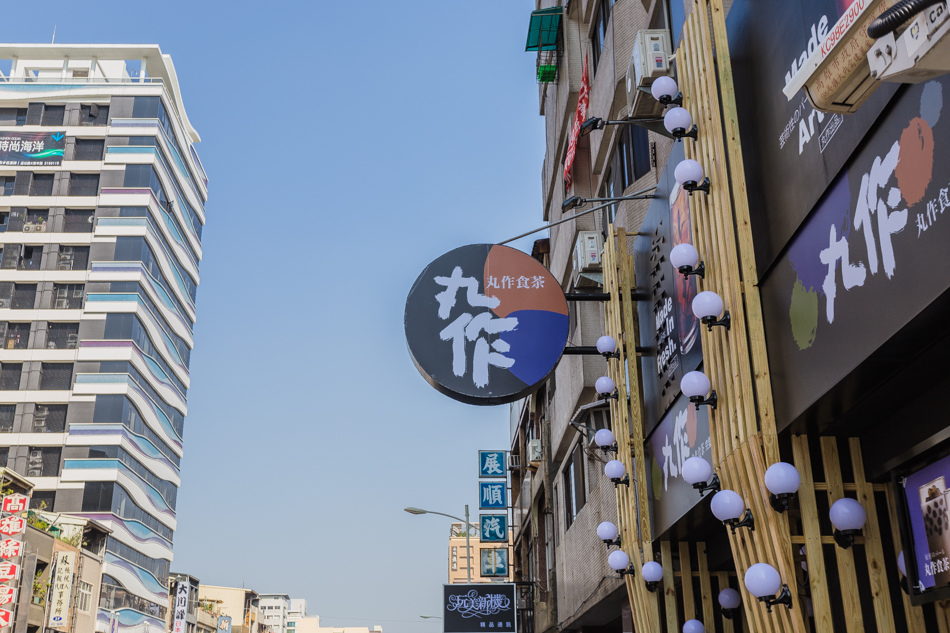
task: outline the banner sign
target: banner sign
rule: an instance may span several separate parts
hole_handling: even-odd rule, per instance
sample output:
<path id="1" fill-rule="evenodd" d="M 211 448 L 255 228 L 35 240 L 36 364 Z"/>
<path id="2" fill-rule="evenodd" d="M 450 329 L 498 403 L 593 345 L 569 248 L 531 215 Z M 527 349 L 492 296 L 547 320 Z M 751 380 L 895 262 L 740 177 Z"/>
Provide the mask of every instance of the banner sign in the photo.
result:
<path id="1" fill-rule="evenodd" d="M 489 629 L 497 633 L 516 633 L 516 608 L 515 585 L 506 583 L 484 583 L 480 584 L 466 584 L 444 585 L 443 633 L 483 633 Z"/>
<path id="2" fill-rule="evenodd" d="M 702 407 L 697 411 L 685 396 L 680 395 L 671 409 L 650 436 L 645 447 L 645 453 L 652 505 L 653 534 L 658 538 L 692 508 L 702 500 L 701 496 L 683 477 L 683 464 L 689 457 L 702 457 L 712 464 L 708 407 Z"/>
<path id="3" fill-rule="evenodd" d="M 493 549 L 480 549 L 481 569 L 481 576 L 486 577 L 506 577 L 509 575 L 508 560 L 508 548 L 495 548 Z"/>
<path id="4" fill-rule="evenodd" d="M 727 26 L 743 152 L 756 159 L 744 161 L 758 271 L 763 273 L 768 270 L 827 187 L 839 172 L 897 90 L 899 84 L 885 83 L 852 115 L 816 111 L 801 90 L 790 101 L 782 91 L 808 59 L 822 44 L 855 0 L 735 0 L 729 12 Z"/>
<path id="5" fill-rule="evenodd" d="M 506 461 L 506 451 L 492 450 L 479 450 L 479 478 L 507 478 Z"/>
<path id="6" fill-rule="evenodd" d="M 50 591 L 48 609 L 48 623 L 46 627 L 64 631 L 69 630 L 69 610 L 73 584 L 73 573 L 77 554 L 73 552 L 60 551 L 55 554 L 53 581 Z"/>
<path id="7" fill-rule="evenodd" d="M 588 70 L 588 60 L 586 55 L 582 75 L 582 83 L 580 89 L 574 118 L 565 159 L 564 170 L 564 184 L 566 192 L 572 186 L 573 180 L 573 165 L 576 153 L 576 150 L 582 124 L 586 121 L 589 102 L 589 94 L 590 92 Z"/>
<path id="8" fill-rule="evenodd" d="M 553 371 L 563 352 L 567 340 L 569 323 L 567 303 L 557 279 L 534 258 L 511 247 L 487 244 L 460 247 L 441 256 L 427 266 L 410 290 L 405 309 L 405 331 L 410 354 L 418 370 L 432 386 L 447 396 L 469 404 L 494 405 L 514 402 L 534 392 Z"/>
<path id="9" fill-rule="evenodd" d="M 834 181 L 761 286 L 766 336 L 779 430 L 807 409 L 950 288 L 950 262 L 945 249 L 950 240 L 950 162 L 943 159 L 950 145 L 950 87 L 950 77 L 946 76 L 906 88 L 883 119 L 875 125 L 858 153 Z"/>
<path id="10" fill-rule="evenodd" d="M 685 277 L 669 263 L 669 253 L 673 246 L 691 242 L 691 228 L 688 193 L 680 188 L 673 175 L 674 167 L 685 158 L 681 143 L 676 143 L 658 183 L 656 194 L 664 197 L 652 201 L 639 231 L 650 234 L 649 238 L 641 237 L 634 242 L 634 255 L 637 287 L 648 289 L 648 299 L 638 302 L 641 346 L 657 350 L 656 354 L 644 359 L 642 377 L 644 405 L 644 430 L 647 435 L 658 424 L 679 393 L 679 383 L 684 374 L 697 368 L 703 359 L 700 338 L 700 322 L 692 312 L 691 303 L 697 292 L 695 276 Z"/>
<path id="11" fill-rule="evenodd" d="M 479 481 L 479 491 L 480 509 L 503 509 L 507 508 L 507 487 L 506 482 L 487 482 Z"/>
<path id="12" fill-rule="evenodd" d="M 0 541 L 0 558 L 5 559 L 16 559 L 21 555 L 22 549 L 22 542 L 8 538 Z"/>
<path id="13" fill-rule="evenodd" d="M 173 616 L 172 633 L 185 633 L 187 625 L 186 618 L 190 592 L 190 583 L 187 581 L 179 581 L 176 586 Z"/>
<path id="14" fill-rule="evenodd" d="M 65 132 L 0 132 L 0 165 L 9 166 L 56 166 L 62 163 L 65 144 Z"/>
<path id="15" fill-rule="evenodd" d="M 479 533 L 481 542 L 508 542 L 508 535 L 507 514 L 482 514 L 480 517 L 480 529 Z"/>
<path id="16" fill-rule="evenodd" d="M 14 604 L 16 600 L 16 594 L 17 590 L 13 587 L 2 585 L 0 585 L 0 605 Z"/>
<path id="17" fill-rule="evenodd" d="M 231 633 L 231 629 L 232 619 L 230 616 L 219 616 L 218 621 L 217 627 L 218 633 Z"/>
<path id="18" fill-rule="evenodd" d="M 925 590 L 950 585 L 950 508 L 948 504 L 950 492 L 947 487 L 950 482 L 950 456 L 909 475 L 906 479 L 904 486 L 910 517 L 915 562 L 920 586 Z M 905 556 L 906 563 L 909 567 L 911 559 Z"/>

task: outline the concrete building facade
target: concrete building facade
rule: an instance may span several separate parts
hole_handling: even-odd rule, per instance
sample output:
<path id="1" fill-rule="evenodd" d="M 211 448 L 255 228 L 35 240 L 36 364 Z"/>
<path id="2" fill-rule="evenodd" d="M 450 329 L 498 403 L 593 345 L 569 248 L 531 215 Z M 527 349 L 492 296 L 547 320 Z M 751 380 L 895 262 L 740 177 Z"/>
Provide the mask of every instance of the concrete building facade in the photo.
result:
<path id="1" fill-rule="evenodd" d="M 0 462 L 35 481 L 34 506 L 95 519 L 112 530 L 106 544 L 102 595 L 96 630 L 153 631 L 164 627 L 168 596 L 165 581 L 171 556 L 191 352 L 207 178 L 194 147 L 201 138 L 188 120 L 173 63 L 157 46 L 39 45 L 0 45 L 0 247 L 0 331 L 3 343 L 0 355 Z"/>

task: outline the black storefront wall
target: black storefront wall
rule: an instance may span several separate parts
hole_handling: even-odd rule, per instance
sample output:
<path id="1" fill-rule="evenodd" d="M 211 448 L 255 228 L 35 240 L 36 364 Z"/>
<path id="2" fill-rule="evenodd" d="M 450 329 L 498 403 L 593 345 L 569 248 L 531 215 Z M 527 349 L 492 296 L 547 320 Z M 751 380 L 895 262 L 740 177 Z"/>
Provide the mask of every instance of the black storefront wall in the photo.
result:
<path id="1" fill-rule="evenodd" d="M 765 275 L 827 187 L 851 155 L 897 89 L 896 84 L 883 84 L 855 114 L 823 113 L 814 109 L 802 91 L 789 102 L 782 90 L 810 52 L 815 49 L 853 0 L 735 0 L 729 12 L 727 24 L 746 174 L 757 266 L 760 275 Z"/>

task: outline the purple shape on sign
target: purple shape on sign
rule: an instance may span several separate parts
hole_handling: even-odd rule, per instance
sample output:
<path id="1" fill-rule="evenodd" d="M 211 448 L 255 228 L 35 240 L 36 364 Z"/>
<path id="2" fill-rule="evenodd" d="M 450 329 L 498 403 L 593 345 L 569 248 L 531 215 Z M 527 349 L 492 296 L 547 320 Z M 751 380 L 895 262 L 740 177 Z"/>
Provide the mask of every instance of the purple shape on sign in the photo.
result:
<path id="1" fill-rule="evenodd" d="M 515 311 L 507 316 L 518 318 L 518 326 L 512 331 L 500 333 L 498 337 L 510 346 L 510 351 L 505 354 L 516 362 L 510 368 L 511 373 L 528 385 L 532 385 L 542 381 L 556 364 L 563 350 L 562 341 L 566 340 L 569 323 L 569 316 L 555 312 L 534 310 Z"/>
<path id="2" fill-rule="evenodd" d="M 828 266 L 820 261 L 820 251 L 829 247 L 829 231 L 833 225 L 836 229 L 836 234 L 839 239 L 849 237 L 852 228 L 850 188 L 846 170 L 842 170 L 817 205 L 814 212 L 789 247 L 788 258 L 800 281 L 805 290 L 823 294 L 822 285 L 828 272 Z"/>

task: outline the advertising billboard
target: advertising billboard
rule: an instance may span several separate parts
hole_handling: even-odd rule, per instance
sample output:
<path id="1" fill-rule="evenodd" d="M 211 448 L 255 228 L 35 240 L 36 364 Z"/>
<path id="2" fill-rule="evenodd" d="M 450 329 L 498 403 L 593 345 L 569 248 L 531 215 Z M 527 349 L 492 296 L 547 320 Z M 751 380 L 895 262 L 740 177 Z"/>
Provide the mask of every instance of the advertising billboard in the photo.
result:
<path id="1" fill-rule="evenodd" d="M 0 165 L 9 166 L 56 166 L 62 163 L 65 145 L 65 132 L 0 132 Z"/>
<path id="2" fill-rule="evenodd" d="M 912 564 L 917 578 L 915 593 L 924 592 L 947 587 L 950 583 L 950 500 L 950 457 L 946 457 L 907 476 L 903 486 L 906 499 L 912 546 L 912 556 L 905 550 L 905 566 L 909 572 Z"/>
<path id="3" fill-rule="evenodd" d="M 443 613 L 444 633 L 482 633 L 489 629 L 497 633 L 517 633 L 515 583 L 482 583 L 480 584 L 466 584 L 444 585 L 444 609 Z"/>

